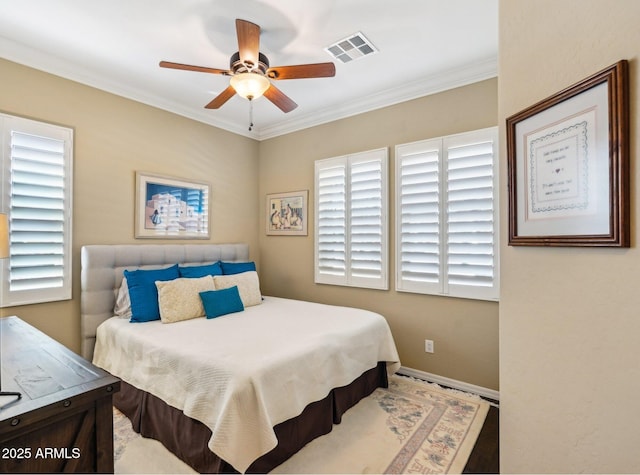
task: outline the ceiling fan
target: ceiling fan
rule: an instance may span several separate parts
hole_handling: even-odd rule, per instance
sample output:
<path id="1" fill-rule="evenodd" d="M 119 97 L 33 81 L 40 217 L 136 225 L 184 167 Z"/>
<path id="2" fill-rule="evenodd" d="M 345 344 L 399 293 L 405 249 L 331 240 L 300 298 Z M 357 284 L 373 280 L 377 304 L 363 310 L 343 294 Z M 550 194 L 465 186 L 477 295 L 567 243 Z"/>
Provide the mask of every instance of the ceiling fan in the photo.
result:
<path id="1" fill-rule="evenodd" d="M 270 67 L 268 58 L 259 51 L 260 39 L 260 28 L 257 24 L 241 19 L 236 19 L 236 30 L 239 50 L 230 57 L 230 69 L 227 70 L 162 61 L 158 64 L 162 67 L 168 68 L 201 72 L 231 76 L 230 85 L 204 107 L 211 109 L 218 109 L 237 93 L 250 101 L 263 95 L 276 106 L 286 113 L 295 109 L 297 105 L 294 101 L 273 85 L 270 79 L 277 80 L 328 77 L 335 77 L 335 66 L 332 62 L 284 66 Z"/>

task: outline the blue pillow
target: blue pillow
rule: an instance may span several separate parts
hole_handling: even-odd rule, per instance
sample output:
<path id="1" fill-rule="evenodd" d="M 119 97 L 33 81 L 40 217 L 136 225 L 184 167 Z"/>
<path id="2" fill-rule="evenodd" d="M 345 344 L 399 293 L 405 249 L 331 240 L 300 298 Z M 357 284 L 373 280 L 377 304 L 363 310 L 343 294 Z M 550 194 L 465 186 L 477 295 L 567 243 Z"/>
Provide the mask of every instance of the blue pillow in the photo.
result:
<path id="1" fill-rule="evenodd" d="M 209 319 L 232 313 L 244 311 L 244 306 L 240 297 L 239 291 L 237 285 L 229 288 L 224 289 L 200 292 L 200 296 L 205 310 L 206 318 Z"/>
<path id="2" fill-rule="evenodd" d="M 175 279 L 179 277 L 178 265 L 176 264 L 168 268 L 147 270 L 140 269 L 132 271 L 125 270 L 124 275 L 127 280 L 131 305 L 132 316 L 130 322 L 145 322 L 160 319 L 157 289 L 155 283 L 157 281 L 166 281 Z"/>
<path id="3" fill-rule="evenodd" d="M 180 266 L 179 271 L 180 277 L 187 278 L 199 278 L 204 277 L 208 275 L 223 275 L 222 268 L 219 261 L 212 264 L 203 265 L 195 266 Z"/>
<path id="4" fill-rule="evenodd" d="M 223 275 L 230 275 L 237 274 L 249 271 L 256 271 L 256 267 L 254 262 L 221 262 L 222 269 Z"/>

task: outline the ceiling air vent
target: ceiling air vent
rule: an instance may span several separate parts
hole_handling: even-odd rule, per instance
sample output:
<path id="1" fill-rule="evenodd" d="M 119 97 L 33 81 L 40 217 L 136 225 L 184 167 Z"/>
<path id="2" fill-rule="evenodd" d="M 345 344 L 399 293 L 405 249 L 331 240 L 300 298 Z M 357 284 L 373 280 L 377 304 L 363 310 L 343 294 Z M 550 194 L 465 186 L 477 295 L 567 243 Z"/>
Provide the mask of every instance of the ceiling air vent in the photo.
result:
<path id="1" fill-rule="evenodd" d="M 345 63 L 379 52 L 373 45 L 360 31 L 356 33 L 333 44 L 325 48 L 325 51 L 335 58 Z"/>

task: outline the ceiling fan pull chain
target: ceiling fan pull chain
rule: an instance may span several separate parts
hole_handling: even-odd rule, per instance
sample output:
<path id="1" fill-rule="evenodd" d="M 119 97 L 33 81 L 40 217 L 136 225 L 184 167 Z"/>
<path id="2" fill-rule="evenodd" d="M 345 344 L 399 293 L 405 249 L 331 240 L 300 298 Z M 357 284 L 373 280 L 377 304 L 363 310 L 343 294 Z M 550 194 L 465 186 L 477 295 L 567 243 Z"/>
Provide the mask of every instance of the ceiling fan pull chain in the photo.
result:
<path id="1" fill-rule="evenodd" d="M 253 103 L 250 97 L 249 99 L 250 108 L 249 113 L 249 122 L 250 122 L 248 131 L 252 131 L 253 125 Z"/>

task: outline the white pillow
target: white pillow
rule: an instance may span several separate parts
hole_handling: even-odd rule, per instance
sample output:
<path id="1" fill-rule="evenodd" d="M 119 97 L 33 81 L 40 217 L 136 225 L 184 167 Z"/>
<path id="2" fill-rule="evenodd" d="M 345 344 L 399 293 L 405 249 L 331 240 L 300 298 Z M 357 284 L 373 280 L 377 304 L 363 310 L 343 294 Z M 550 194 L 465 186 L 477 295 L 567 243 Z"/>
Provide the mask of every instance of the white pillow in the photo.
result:
<path id="1" fill-rule="evenodd" d="M 245 308 L 246 307 L 261 304 L 262 300 L 259 284 L 259 279 L 256 271 L 248 271 L 243 273 L 228 275 L 219 275 L 213 276 L 216 289 L 223 289 L 238 286 L 239 294 Z"/>
<path id="2" fill-rule="evenodd" d="M 215 285 L 212 276 L 208 275 L 200 278 L 179 278 L 168 281 L 155 281 L 158 292 L 158 302 L 161 320 L 164 323 L 171 323 L 199 317 L 203 317 L 205 313 L 199 293 L 206 291 L 215 290 Z"/>
<path id="3" fill-rule="evenodd" d="M 114 309 L 114 315 L 115 315 L 121 318 L 128 318 L 128 319 L 132 317 L 132 313 L 127 280 L 125 276 L 122 281 L 121 285 L 117 293 Z"/>

